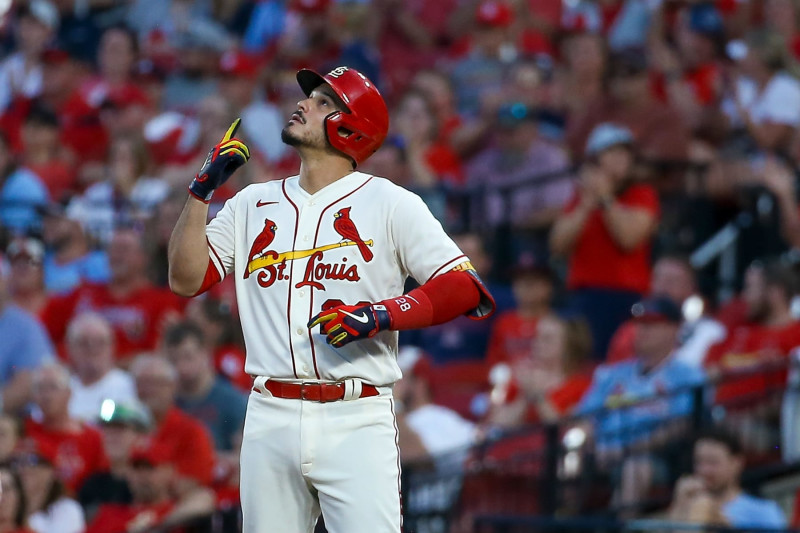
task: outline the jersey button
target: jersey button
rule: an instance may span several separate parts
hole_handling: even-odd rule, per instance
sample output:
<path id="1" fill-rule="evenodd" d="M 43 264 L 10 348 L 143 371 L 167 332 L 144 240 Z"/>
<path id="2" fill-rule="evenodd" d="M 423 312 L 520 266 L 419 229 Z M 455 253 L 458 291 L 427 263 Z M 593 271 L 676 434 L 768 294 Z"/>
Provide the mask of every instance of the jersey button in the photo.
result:
<path id="1" fill-rule="evenodd" d="M 304 332 L 303 328 L 297 328 L 296 332 L 298 335 L 302 335 Z"/>
<path id="2" fill-rule="evenodd" d="M 307 373 L 310 372 L 310 369 L 308 365 L 306 364 L 304 365 L 303 366 L 303 371 Z"/>
<path id="3" fill-rule="evenodd" d="M 298 293 L 300 297 L 304 297 L 305 295 L 305 291 L 301 290 L 302 291 L 298 291 L 300 292 Z"/>
<path id="4" fill-rule="evenodd" d="M 306 242 L 310 241 L 310 237 L 309 235 L 305 235 L 303 238 L 304 241 Z"/>

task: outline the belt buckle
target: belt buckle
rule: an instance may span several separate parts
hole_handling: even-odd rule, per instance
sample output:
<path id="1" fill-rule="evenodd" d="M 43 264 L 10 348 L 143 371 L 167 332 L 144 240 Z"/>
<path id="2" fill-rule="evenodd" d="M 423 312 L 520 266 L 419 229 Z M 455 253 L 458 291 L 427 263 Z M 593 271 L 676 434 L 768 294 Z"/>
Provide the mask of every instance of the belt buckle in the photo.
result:
<path id="1" fill-rule="evenodd" d="M 306 381 L 300 383 L 300 399 L 306 401 L 320 401 L 318 400 L 313 400 L 306 396 L 306 391 L 313 385 L 318 385 L 318 383 L 312 382 L 304 382 Z M 321 393 L 320 396 L 321 399 Z"/>

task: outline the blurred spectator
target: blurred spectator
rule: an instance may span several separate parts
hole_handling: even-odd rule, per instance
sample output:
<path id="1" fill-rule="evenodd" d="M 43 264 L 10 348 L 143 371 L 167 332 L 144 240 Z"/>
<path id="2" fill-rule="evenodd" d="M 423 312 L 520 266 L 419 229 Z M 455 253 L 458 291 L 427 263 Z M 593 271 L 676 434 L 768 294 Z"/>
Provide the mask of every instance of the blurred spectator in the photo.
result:
<path id="1" fill-rule="evenodd" d="M 408 347 L 402 349 L 398 355 L 398 362 L 404 377 L 396 383 L 394 388 L 395 406 L 399 431 L 399 445 L 403 463 L 436 463 L 440 468 L 448 465 L 457 466 L 467 448 L 475 442 L 478 433 L 474 424 L 462 418 L 454 411 L 446 407 L 434 404 L 432 400 L 431 379 L 432 362 L 428 356 L 418 348 Z"/>
<path id="2" fill-rule="evenodd" d="M 336 59 L 340 51 L 338 39 L 340 31 L 337 24 L 332 23 L 332 17 L 333 3 L 329 0 L 288 0 L 287 5 L 288 10 L 285 22 L 285 29 L 276 41 L 276 60 L 291 66 L 328 65 Z"/>
<path id="3" fill-rule="evenodd" d="M 569 200 L 574 188 L 569 174 L 570 166 L 566 153 L 557 146 L 542 138 L 537 123 L 537 112 L 521 103 L 512 103 L 501 107 L 497 113 L 495 138 L 492 144 L 473 158 L 467 165 L 468 183 L 475 187 L 484 187 L 487 205 L 485 216 L 493 227 L 506 223 L 516 230 L 515 237 L 521 241 L 513 244 L 517 248 L 533 249 L 536 254 L 547 256 L 545 233 Z M 501 189 L 516 186 L 512 189 Z"/>
<path id="4" fill-rule="evenodd" d="M 441 50 L 451 39 L 448 24 L 449 18 L 453 10 L 459 2 L 452 0 L 429 2 L 422 0 L 379 0 L 369 3 L 370 17 L 367 23 L 369 37 L 377 42 L 382 59 L 383 72 L 385 80 L 381 86 L 386 86 L 386 93 L 396 95 L 402 94 L 409 82 L 420 69 L 433 67 L 442 54 Z"/>
<path id="5" fill-rule="evenodd" d="M 419 347 L 438 365 L 449 362 L 468 361 L 485 361 L 493 318 L 478 321 L 462 316 L 447 323 L 427 328 L 405 332 L 401 339 L 402 343 Z M 453 236 L 454 241 L 469 259 L 482 279 L 488 280 L 492 264 L 492 260 L 481 237 L 473 232 Z M 495 298 L 498 313 L 513 308 L 513 297 L 507 287 L 490 283 L 488 287 Z"/>
<path id="6" fill-rule="evenodd" d="M 67 495 L 67 488 L 58 475 L 56 466 L 59 452 L 53 444 L 33 439 L 24 440 L 19 450 L 15 455 L 14 462 L 19 472 L 27 504 L 28 522 L 31 529 L 37 533 L 83 533 L 85 526 L 85 520 L 83 512 L 79 504 Z"/>
<path id="7" fill-rule="evenodd" d="M 83 215 L 77 204 L 66 208 L 60 204 L 51 204 L 43 209 L 42 237 L 47 247 L 44 262 L 45 287 L 50 294 L 67 293 L 85 283 L 106 283 L 110 277 L 107 253 L 103 250 L 91 248 L 89 239 L 84 230 L 82 221 Z"/>
<path id="8" fill-rule="evenodd" d="M 776 157 L 771 156 L 766 158 L 760 172 L 759 177 L 763 184 L 774 196 L 779 214 L 779 223 L 783 241 L 791 248 L 800 249 L 800 213 L 798 209 L 798 203 L 794 172 L 790 166 Z"/>
<path id="9" fill-rule="evenodd" d="M 456 93 L 459 113 L 473 117 L 483 113 L 491 115 L 496 112 L 496 104 L 490 104 L 491 95 L 501 89 L 511 62 L 517 57 L 512 27 L 514 20 L 513 8 L 504 0 L 483 0 L 477 4 L 474 16 L 476 26 L 471 36 L 470 50 L 465 57 L 455 62 L 450 73 Z M 475 3 L 464 4 L 471 7 Z"/>
<path id="10" fill-rule="evenodd" d="M 259 81 L 260 65 L 256 57 L 240 51 L 229 51 L 222 55 L 219 63 L 220 77 L 219 92 L 232 106 L 236 115 L 242 118 L 241 131 L 249 142 L 249 147 L 270 163 L 278 162 L 286 156 L 289 147 L 280 140 L 280 133 L 286 121 L 278 106 L 266 100 L 256 91 Z"/>
<path id="11" fill-rule="evenodd" d="M 249 53 L 258 53 L 264 50 L 273 50 L 277 41 L 285 30 L 287 6 L 285 0 L 261 0 L 253 3 L 251 12 L 248 18 L 242 41 L 243 49 Z"/>
<path id="12" fill-rule="evenodd" d="M 19 475 L 13 470 L 5 466 L 0 466 L 0 486 L 2 486 L 2 498 L 0 498 L 0 533 L 35 533 L 27 527 L 27 515 L 26 510 L 27 504 Z"/>
<path id="13" fill-rule="evenodd" d="M 72 199 L 69 209 L 74 211 L 79 220 L 88 233 L 103 243 L 108 243 L 115 227 L 140 225 L 151 216 L 157 205 L 165 199 L 169 192 L 169 185 L 162 180 L 147 176 L 150 167 L 147 149 L 140 137 L 126 136 L 114 137 L 111 142 L 106 162 L 107 176 L 104 180 L 90 186 L 81 196 Z"/>
<path id="14" fill-rule="evenodd" d="M 449 146 L 440 142 L 439 129 L 433 104 L 423 93 L 410 89 L 402 97 L 394 115 L 394 129 L 399 137 L 399 141 L 405 152 L 409 167 L 411 182 L 407 185 L 411 190 L 442 187 L 457 188 L 463 186 L 465 178 L 460 160 Z"/>
<path id="15" fill-rule="evenodd" d="M 168 290 L 154 287 L 147 278 L 146 258 L 141 237 L 137 231 L 130 229 L 117 229 L 108 246 L 108 255 L 111 275 L 107 285 L 85 283 L 66 295 L 54 297 L 43 312 L 43 319 L 54 341 L 60 344 L 65 340 L 66 326 L 75 315 L 84 311 L 94 311 L 104 316 L 112 325 L 116 338 L 116 350 L 118 362 L 126 363 L 128 359 L 137 353 L 155 348 L 164 322 L 171 316 L 177 315 L 182 302 Z"/>
<path id="16" fill-rule="evenodd" d="M 675 22 L 674 32 L 675 50 L 663 41 L 655 41 L 651 50 L 652 64 L 657 73 L 657 93 L 678 111 L 686 124 L 693 130 L 709 135 L 709 128 L 717 125 L 717 108 L 722 90 L 723 71 L 719 59 L 725 37 L 723 19 L 713 3 L 702 2 L 687 5 L 679 10 Z M 715 139 L 720 134 L 714 132 Z"/>
<path id="17" fill-rule="evenodd" d="M 174 367 L 163 357 L 146 354 L 138 356 L 131 364 L 131 372 L 135 378 L 139 400 L 148 407 L 154 420 L 154 428 L 149 437 L 148 448 L 163 449 L 175 470 L 173 488 L 176 494 L 181 498 L 199 486 L 211 486 L 215 457 L 212 437 L 202 424 L 183 413 L 175 405 L 178 377 Z"/>
<path id="18" fill-rule="evenodd" d="M 42 87 L 41 55 L 54 36 L 59 24 L 59 12 L 50 0 L 32 0 L 20 6 L 16 15 L 15 34 L 17 50 L 0 62 L 0 111 L 5 110 L 15 98 L 31 99 L 37 97 Z"/>
<path id="19" fill-rule="evenodd" d="M 31 238 L 20 237 L 12 241 L 9 245 L 6 252 L 11 269 L 9 280 L 9 291 L 14 304 L 34 316 L 39 316 L 48 299 L 44 283 L 43 261 L 44 257 L 44 247 L 41 241 Z"/>
<path id="20" fill-rule="evenodd" d="M 772 387 L 781 387 L 785 385 L 786 373 L 781 364 L 769 371 L 768 366 L 785 361 L 792 349 L 800 345 L 800 323 L 791 315 L 791 301 L 798 288 L 795 274 L 787 267 L 774 262 L 765 264 L 758 262 L 750 266 L 745 273 L 742 295 L 747 307 L 747 323 L 732 327 L 723 341 L 711 347 L 705 362 L 706 367 L 712 376 L 739 375 L 734 381 L 720 384 L 716 391 L 716 402 L 745 407 L 753 400 L 753 395 L 763 394 Z M 760 366 L 765 367 L 766 371 L 754 372 Z"/>
<path id="21" fill-rule="evenodd" d="M 242 432 L 247 404 L 247 397 L 215 373 L 211 348 L 206 341 L 203 329 L 199 326 L 189 322 L 181 322 L 172 326 L 165 332 L 163 341 L 165 353 L 174 366 L 177 374 L 177 388 L 176 405 L 184 412 L 204 424 L 213 438 L 216 451 L 232 451 L 235 435 Z"/>
<path id="22" fill-rule="evenodd" d="M 678 343 L 673 356 L 678 360 L 694 367 L 702 367 L 710 347 L 725 338 L 727 332 L 722 324 L 708 315 L 705 303 L 698 293 L 696 274 L 688 258 L 678 255 L 664 254 L 653 265 L 650 287 L 650 294 L 666 297 L 682 308 L 683 319 L 678 336 Z M 612 363 L 635 357 L 634 343 L 636 327 L 636 320 L 628 320 L 619 327 L 611 340 L 605 362 Z"/>
<path id="23" fill-rule="evenodd" d="M 491 425 L 506 428 L 541 422 L 553 422 L 569 414 L 582 398 L 591 383 L 590 365 L 586 365 L 591 353 L 591 337 L 587 324 L 579 319 L 563 319 L 552 313 L 538 320 L 536 326 L 536 336 L 526 357 L 513 360 L 504 368 L 495 365 L 490 375 L 497 376 L 490 400 L 493 404 L 487 420 Z"/>
<path id="24" fill-rule="evenodd" d="M 0 465 L 4 464 L 8 464 L 21 436 L 21 427 L 18 419 L 6 414 L 0 414 Z M 4 486 L 0 485 L 0 494 Z"/>
<path id="25" fill-rule="evenodd" d="M 745 135 L 748 143 L 741 148 L 749 149 L 750 154 L 766 151 L 785 151 L 800 126 L 800 82 L 796 78 L 798 70 L 781 35 L 772 29 L 760 29 L 749 32 L 745 42 L 737 41 L 729 45 L 729 53 L 736 62 L 735 77 L 728 80 L 728 96 L 722 104 L 723 108 L 729 119 L 731 127 Z"/>
<path id="26" fill-rule="evenodd" d="M 123 404 L 133 402 L 137 399 L 134 381 L 130 375 L 122 369 L 115 367 L 114 342 L 114 333 L 108 321 L 101 315 L 89 311 L 75 317 L 67 327 L 66 340 L 69 359 L 74 372 L 70 379 L 70 389 L 69 412 L 71 416 L 89 423 L 95 423 L 101 411 L 101 407 L 106 399 Z"/>
<path id="27" fill-rule="evenodd" d="M 108 468 L 89 476 L 80 488 L 78 499 L 86 514 L 87 518 L 91 521 L 100 505 L 109 503 L 128 504 L 133 500 L 127 478 L 132 453 L 141 445 L 152 423 L 148 413 L 137 403 L 117 403 L 112 400 L 103 403 L 103 408 L 97 418 L 103 441 L 104 452 L 108 460 Z"/>
<path id="28" fill-rule="evenodd" d="M 632 49 L 619 52 L 611 57 L 609 66 L 608 95 L 590 106 L 583 115 L 572 117 L 567 126 L 567 141 L 573 155 L 583 154 L 590 135 L 599 124 L 610 122 L 628 128 L 635 139 L 638 153 L 644 160 L 661 161 L 682 161 L 687 157 L 688 130 L 679 113 L 669 105 L 658 101 L 653 97 L 646 56 L 643 50 Z"/>
<path id="29" fill-rule="evenodd" d="M 35 173 L 47 188 L 51 199 L 61 201 L 75 189 L 75 172 L 66 157 L 65 150 L 61 145 L 59 137 L 59 119 L 55 112 L 40 103 L 34 103 L 24 119 L 21 131 L 22 150 L 21 161 L 25 168 Z"/>
<path id="30" fill-rule="evenodd" d="M 561 40 L 560 47 L 563 65 L 556 70 L 555 77 L 556 96 L 561 98 L 561 107 L 568 118 L 581 116 L 587 112 L 592 104 L 599 101 L 604 94 L 607 62 L 606 44 L 601 34 L 585 31 L 576 31 L 567 33 Z"/>
<path id="31" fill-rule="evenodd" d="M 18 166 L 12 153 L 7 137 L 0 131 L 0 225 L 15 233 L 24 233 L 39 229 L 41 221 L 36 209 L 49 203 L 49 195 L 47 189 L 37 175 L 25 168 Z"/>
<path id="32" fill-rule="evenodd" d="M 704 431 L 696 440 L 693 448 L 694 464 L 692 473 L 684 476 L 677 482 L 668 516 L 673 521 L 717 527 L 744 529 L 756 528 L 779 529 L 787 527 L 786 519 L 783 512 L 775 502 L 755 497 L 744 493 L 740 485 L 740 477 L 745 464 L 745 454 L 741 443 L 732 435 L 720 429 L 710 429 Z"/>
<path id="33" fill-rule="evenodd" d="M 674 359 L 673 353 L 681 320 L 680 308 L 671 300 L 660 296 L 638 302 L 631 310 L 637 322 L 635 343 L 636 359 L 597 367 L 590 387 L 576 408 L 576 415 L 589 416 L 594 426 L 583 426 L 594 445 L 594 452 L 602 468 L 621 468 L 614 474 L 619 476 L 617 503 L 632 510 L 647 497 L 649 490 L 655 482 L 665 482 L 669 467 L 664 456 L 657 455 L 661 447 L 684 431 L 685 418 L 692 412 L 693 405 L 691 387 L 702 384 L 704 379 L 703 371 Z M 619 461 L 624 458 L 625 462 L 620 466 Z"/>
<path id="34" fill-rule="evenodd" d="M 135 531 L 167 530 L 170 524 L 179 524 L 184 521 L 205 516 L 210 516 L 214 509 L 214 500 L 210 490 L 199 493 L 190 506 L 184 507 L 180 513 L 176 512 L 177 502 L 171 491 L 172 478 L 174 474 L 174 468 L 167 450 L 155 446 L 145 450 L 137 450 L 132 453 L 127 477 L 133 500 L 128 504 L 108 503 L 101 506 L 85 533 L 116 533 L 122 531 L 131 531 L 131 524 L 135 525 Z"/>
<path id="35" fill-rule="evenodd" d="M 33 399 L 39 411 L 25 420 L 25 435 L 32 438 L 43 447 L 53 450 L 52 463 L 58 478 L 71 491 L 76 491 L 88 476 L 103 469 L 106 461 L 103 451 L 101 436 L 98 431 L 81 420 L 71 417 L 68 409 L 70 397 L 70 378 L 68 370 L 62 365 L 55 363 L 48 363 L 35 372 L 33 380 Z"/>
<path id="36" fill-rule="evenodd" d="M 34 317 L 12 303 L 9 286 L 10 278 L 10 266 L 0 257 L 0 338 L 5 339 L 0 345 L 0 388 L 2 388 L 2 409 L 9 413 L 17 413 L 31 398 L 31 371 L 53 358 L 54 353 L 52 345 L 46 331 Z"/>
<path id="37" fill-rule="evenodd" d="M 203 299 L 193 299 L 186 307 L 186 319 L 202 329 L 207 345 L 213 350 L 214 368 L 217 374 L 225 378 L 233 385 L 243 392 L 249 394 L 253 385 L 253 378 L 244 371 L 245 356 L 240 324 L 231 305 L 219 298 L 209 296 Z"/>
<path id="38" fill-rule="evenodd" d="M 796 60 L 800 58 L 800 31 L 798 31 L 798 6 L 791 0 L 767 0 L 764 4 L 764 24 L 781 34 L 785 43 Z"/>
<path id="39" fill-rule="evenodd" d="M 627 317 L 631 306 L 647 291 L 650 278 L 650 242 L 658 223 L 659 205 L 656 193 L 650 185 L 636 182 L 634 175 L 636 150 L 631 130 L 614 124 L 602 124 L 594 129 L 587 143 L 585 152 L 588 160 L 581 168 L 581 186 L 554 225 L 550 237 L 551 252 L 569 258 L 569 270 L 566 282 L 576 310 L 584 315 L 591 326 L 595 357 L 600 359 L 604 358 L 609 341 L 615 330 Z"/>
<path id="40" fill-rule="evenodd" d="M 176 35 L 175 47 L 177 52 L 178 68 L 167 77 L 162 98 L 162 108 L 169 110 L 175 110 L 190 115 L 197 111 L 201 102 L 218 93 L 219 87 L 216 78 L 219 57 L 225 49 L 225 44 L 209 34 L 204 34 L 200 30 L 189 27 L 186 32 Z"/>
<path id="41" fill-rule="evenodd" d="M 529 357 L 532 343 L 535 338 L 539 319 L 550 313 L 554 288 L 554 274 L 547 266 L 528 261 L 521 260 L 512 271 L 512 289 L 517 308 L 505 312 L 496 318 L 492 327 L 487 354 L 487 361 L 492 365 L 500 363 L 510 363 Z"/>
<path id="42" fill-rule="evenodd" d="M 438 141 L 450 146 L 460 154 L 459 146 L 454 137 L 458 136 L 459 129 L 463 127 L 464 123 L 457 111 L 453 84 L 447 73 L 437 69 L 432 68 L 421 70 L 416 73 L 411 83 L 411 89 L 423 93 L 430 103 L 435 119 L 436 128 L 438 135 Z"/>

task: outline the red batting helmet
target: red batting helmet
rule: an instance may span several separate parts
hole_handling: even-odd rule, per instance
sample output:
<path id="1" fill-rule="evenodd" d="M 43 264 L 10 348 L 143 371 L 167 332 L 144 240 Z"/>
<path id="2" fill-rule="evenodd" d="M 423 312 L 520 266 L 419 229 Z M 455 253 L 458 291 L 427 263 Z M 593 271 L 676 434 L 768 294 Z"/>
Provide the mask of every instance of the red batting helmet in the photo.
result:
<path id="1" fill-rule="evenodd" d="M 297 81 L 307 97 L 318 86 L 327 83 L 346 106 L 346 112 L 336 111 L 325 118 L 325 129 L 328 140 L 332 147 L 350 157 L 356 166 L 374 153 L 382 144 L 388 132 L 389 120 L 387 107 L 379 91 L 368 78 L 356 70 L 345 66 L 339 66 L 323 76 L 309 69 L 302 69 L 297 74 Z M 342 131 L 348 135 L 341 135 Z"/>

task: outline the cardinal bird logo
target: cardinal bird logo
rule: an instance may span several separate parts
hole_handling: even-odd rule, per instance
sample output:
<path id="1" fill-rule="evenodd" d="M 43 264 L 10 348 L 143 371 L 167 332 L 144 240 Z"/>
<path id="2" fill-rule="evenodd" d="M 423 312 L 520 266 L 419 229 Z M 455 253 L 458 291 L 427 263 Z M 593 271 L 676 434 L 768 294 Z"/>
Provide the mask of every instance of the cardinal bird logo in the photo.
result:
<path id="1" fill-rule="evenodd" d="M 334 216 L 333 226 L 336 232 L 345 239 L 354 242 L 357 246 L 365 262 L 370 262 L 374 256 L 368 245 L 361 238 L 355 225 L 350 217 L 350 213 L 351 207 L 346 207 L 339 210 Z"/>
<path id="2" fill-rule="evenodd" d="M 254 241 L 249 252 L 247 264 L 249 265 L 256 257 L 263 253 L 268 246 L 273 242 L 277 228 L 277 224 L 269 219 L 264 219 L 264 227 Z M 244 278 L 247 279 L 250 274 L 249 268 L 246 268 Z"/>

